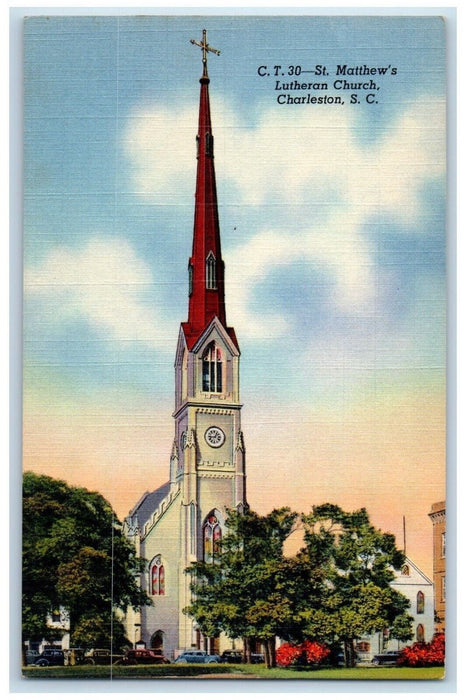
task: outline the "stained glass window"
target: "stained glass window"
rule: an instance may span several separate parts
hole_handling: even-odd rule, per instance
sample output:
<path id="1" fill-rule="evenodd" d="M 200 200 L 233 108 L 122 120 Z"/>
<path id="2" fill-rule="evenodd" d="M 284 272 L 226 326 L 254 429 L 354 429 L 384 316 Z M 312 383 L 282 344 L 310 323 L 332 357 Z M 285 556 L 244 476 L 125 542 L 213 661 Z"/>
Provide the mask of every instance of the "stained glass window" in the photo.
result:
<path id="1" fill-rule="evenodd" d="M 164 566 L 162 562 L 160 557 L 157 557 L 154 562 L 151 569 L 151 595 L 165 595 L 165 573 Z"/>
<path id="2" fill-rule="evenodd" d="M 207 563 L 213 563 L 218 560 L 221 550 L 221 542 L 222 532 L 221 527 L 215 514 L 211 513 L 207 518 L 204 525 L 203 530 L 204 556 L 204 561 Z"/>

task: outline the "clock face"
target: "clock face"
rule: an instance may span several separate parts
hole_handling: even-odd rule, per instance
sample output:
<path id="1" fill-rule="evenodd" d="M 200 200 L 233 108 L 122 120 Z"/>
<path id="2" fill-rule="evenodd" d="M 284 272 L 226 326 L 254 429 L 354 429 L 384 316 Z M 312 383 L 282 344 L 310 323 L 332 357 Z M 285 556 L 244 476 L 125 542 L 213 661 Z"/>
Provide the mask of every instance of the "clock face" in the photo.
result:
<path id="1" fill-rule="evenodd" d="M 224 444 L 225 439 L 225 435 L 223 431 L 219 428 L 214 425 L 206 430 L 205 435 L 205 439 L 208 445 L 217 448 Z"/>

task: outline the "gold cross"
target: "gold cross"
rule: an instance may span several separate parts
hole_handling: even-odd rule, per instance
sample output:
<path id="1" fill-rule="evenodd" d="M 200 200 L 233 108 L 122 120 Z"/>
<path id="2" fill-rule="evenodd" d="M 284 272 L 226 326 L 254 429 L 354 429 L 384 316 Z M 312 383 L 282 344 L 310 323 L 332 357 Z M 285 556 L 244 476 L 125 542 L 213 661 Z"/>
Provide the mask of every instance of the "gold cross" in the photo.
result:
<path id="1" fill-rule="evenodd" d="M 207 33 L 204 28 L 203 33 L 202 42 L 192 39 L 189 41 L 193 44 L 198 46 L 202 49 L 203 55 L 202 60 L 204 68 L 204 74 L 207 75 L 207 52 L 209 51 L 216 54 L 216 55 L 220 55 L 220 51 L 208 45 L 207 40 Z"/>

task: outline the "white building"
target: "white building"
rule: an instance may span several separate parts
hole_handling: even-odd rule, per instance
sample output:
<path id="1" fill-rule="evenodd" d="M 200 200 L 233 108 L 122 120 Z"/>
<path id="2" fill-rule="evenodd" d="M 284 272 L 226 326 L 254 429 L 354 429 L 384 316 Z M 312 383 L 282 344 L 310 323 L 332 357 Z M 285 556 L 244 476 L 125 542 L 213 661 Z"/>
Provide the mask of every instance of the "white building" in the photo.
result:
<path id="1" fill-rule="evenodd" d="M 410 600 L 410 606 L 406 612 L 414 618 L 413 628 L 414 632 L 413 640 L 406 642 L 399 642 L 398 640 L 389 638 L 387 631 L 383 631 L 361 638 L 356 644 L 360 663 L 370 661 L 374 655 L 386 650 L 397 650 L 417 641 L 431 642 L 434 632 L 434 595 L 433 582 L 407 557 L 405 563 L 400 572 L 396 572 L 396 577 L 390 585 Z"/>
<path id="2" fill-rule="evenodd" d="M 46 648 L 52 646 L 59 649 L 69 649 L 70 641 L 70 621 L 68 611 L 61 606 L 51 614 L 47 616 L 46 622 L 51 631 L 48 639 L 25 641 L 25 648 L 32 651 L 36 651 L 40 653 Z"/>

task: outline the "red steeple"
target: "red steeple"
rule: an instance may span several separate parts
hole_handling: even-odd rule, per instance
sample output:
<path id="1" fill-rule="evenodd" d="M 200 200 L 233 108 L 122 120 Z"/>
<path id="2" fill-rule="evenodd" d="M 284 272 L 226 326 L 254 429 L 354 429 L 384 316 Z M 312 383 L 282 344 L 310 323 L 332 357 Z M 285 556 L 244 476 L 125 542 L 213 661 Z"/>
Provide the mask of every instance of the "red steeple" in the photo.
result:
<path id="1" fill-rule="evenodd" d="M 182 325 L 190 348 L 215 316 L 226 328 L 226 319 L 224 293 L 224 263 L 221 256 L 221 249 L 214 162 L 214 141 L 212 133 L 208 85 L 210 81 L 207 72 L 207 51 L 221 53 L 207 45 L 206 30 L 203 30 L 203 42 L 190 41 L 203 49 L 203 73 L 201 78 L 198 132 L 196 139 L 197 145 L 197 168 L 192 256 L 189 261 L 189 309 L 188 322 Z M 232 329 L 227 329 L 235 343 L 234 333 Z"/>

